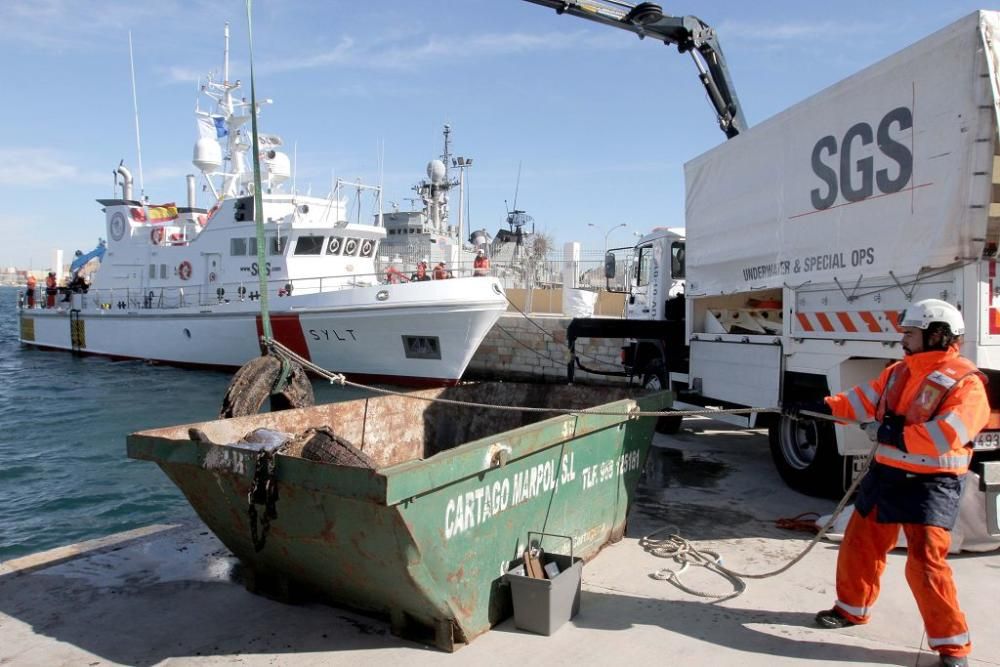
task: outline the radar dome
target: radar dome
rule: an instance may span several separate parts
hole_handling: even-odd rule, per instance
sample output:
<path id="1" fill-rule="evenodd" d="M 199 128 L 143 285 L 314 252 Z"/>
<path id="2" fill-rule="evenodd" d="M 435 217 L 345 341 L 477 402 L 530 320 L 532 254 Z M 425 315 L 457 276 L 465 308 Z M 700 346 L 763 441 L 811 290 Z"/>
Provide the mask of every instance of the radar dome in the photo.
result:
<path id="1" fill-rule="evenodd" d="M 211 173 L 217 170 L 222 164 L 222 150 L 218 141 L 212 138 L 201 138 L 196 143 L 194 148 L 193 161 L 194 166 L 204 173 Z"/>
<path id="2" fill-rule="evenodd" d="M 446 165 L 440 160 L 435 159 L 429 162 L 426 169 L 427 175 L 430 180 L 433 184 L 440 184 L 444 182 L 446 175 Z"/>
<path id="3" fill-rule="evenodd" d="M 277 185 L 286 181 L 290 178 L 290 171 L 291 169 L 289 157 L 284 152 L 272 151 L 265 160 L 272 184 Z"/>

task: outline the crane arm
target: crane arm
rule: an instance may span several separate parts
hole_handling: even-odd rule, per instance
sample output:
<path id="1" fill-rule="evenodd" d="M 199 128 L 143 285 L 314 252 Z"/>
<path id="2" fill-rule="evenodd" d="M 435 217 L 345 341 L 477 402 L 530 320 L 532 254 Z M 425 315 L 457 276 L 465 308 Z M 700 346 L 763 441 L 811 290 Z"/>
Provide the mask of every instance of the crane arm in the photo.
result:
<path id="1" fill-rule="evenodd" d="M 698 75 L 716 112 L 720 127 L 730 139 L 746 129 L 747 125 L 719 43 L 715 31 L 695 16 L 676 17 L 665 14 L 660 6 L 651 2 L 643 2 L 635 5 L 617 0 L 525 0 L 532 3 L 553 9 L 560 14 L 568 14 L 632 32 L 643 38 L 649 36 L 668 45 L 675 45 L 680 53 L 690 53 L 698 70 Z"/>

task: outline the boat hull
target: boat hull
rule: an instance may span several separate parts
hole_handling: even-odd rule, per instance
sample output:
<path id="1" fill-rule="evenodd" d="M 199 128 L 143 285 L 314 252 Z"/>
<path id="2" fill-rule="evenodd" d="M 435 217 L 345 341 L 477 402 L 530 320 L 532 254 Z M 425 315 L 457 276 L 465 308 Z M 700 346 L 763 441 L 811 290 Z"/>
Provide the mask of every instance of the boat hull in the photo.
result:
<path id="1" fill-rule="evenodd" d="M 490 280 L 468 278 L 418 284 L 373 286 L 272 300 L 269 313 L 275 339 L 320 367 L 359 379 L 417 386 L 447 385 L 457 383 L 483 338 L 507 306 L 502 290 Z M 22 309 L 20 342 L 37 347 L 184 366 L 237 368 L 261 353 L 259 343 L 262 327 L 259 302 L 239 302 L 188 308 L 125 310 L 101 310 L 80 302 L 80 308 Z"/>

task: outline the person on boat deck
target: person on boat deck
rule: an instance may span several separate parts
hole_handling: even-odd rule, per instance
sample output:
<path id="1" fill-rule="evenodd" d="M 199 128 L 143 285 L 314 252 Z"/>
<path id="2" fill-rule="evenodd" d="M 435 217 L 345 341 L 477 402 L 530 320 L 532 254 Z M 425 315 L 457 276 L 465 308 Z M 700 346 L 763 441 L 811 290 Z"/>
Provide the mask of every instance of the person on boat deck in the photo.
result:
<path id="1" fill-rule="evenodd" d="M 489 259 L 487 258 L 483 249 L 478 249 L 473 264 L 474 272 L 473 276 L 486 276 L 489 274 L 490 264 Z"/>
<path id="2" fill-rule="evenodd" d="M 436 265 L 433 273 L 433 277 L 435 280 L 446 279 L 450 277 L 448 270 L 446 268 L 445 262 L 441 261 Z"/>
<path id="3" fill-rule="evenodd" d="M 37 281 L 34 275 L 29 274 L 27 278 L 26 289 L 27 308 L 35 308 L 35 292 L 37 285 Z"/>
<path id="4" fill-rule="evenodd" d="M 56 276 L 55 272 L 50 271 L 47 276 L 45 282 L 46 288 L 46 307 L 51 308 L 55 307 L 55 303 L 58 290 Z"/>
<path id="5" fill-rule="evenodd" d="M 791 412 L 807 409 L 870 424 L 869 436 L 878 442 L 871 467 L 860 484 L 855 507 L 838 554 L 835 605 L 816 614 L 816 624 L 826 628 L 842 628 L 868 622 L 878 595 L 888 552 L 896 546 L 901 527 L 907 541 L 906 577 L 924 622 L 928 645 L 939 653 L 940 664 L 951 667 L 967 665 L 971 644 L 967 621 L 959 606 L 955 583 L 946 559 L 972 453 L 971 442 L 989 421 L 990 409 L 982 373 L 958 352 L 966 328 L 960 310 L 943 300 L 927 299 L 910 304 L 901 321 L 903 360 L 890 365 L 876 379 L 814 404 L 797 404 Z"/>
<path id="6" fill-rule="evenodd" d="M 405 276 L 397 265 L 397 261 L 393 260 L 393 263 L 388 266 L 386 270 L 386 278 L 388 283 L 393 284 L 397 284 L 403 282 L 407 282 L 409 279 Z"/>
<path id="7" fill-rule="evenodd" d="M 428 266 L 426 261 L 420 261 L 417 265 L 417 269 L 415 273 L 411 276 L 411 280 L 416 281 L 424 281 L 432 279 L 427 274 L 427 270 Z"/>

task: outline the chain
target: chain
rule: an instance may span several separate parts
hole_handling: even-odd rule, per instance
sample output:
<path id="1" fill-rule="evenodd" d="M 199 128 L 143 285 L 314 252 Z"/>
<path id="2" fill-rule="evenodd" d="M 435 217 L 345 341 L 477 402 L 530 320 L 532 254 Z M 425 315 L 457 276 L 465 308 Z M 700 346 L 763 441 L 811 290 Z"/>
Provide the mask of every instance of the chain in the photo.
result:
<path id="1" fill-rule="evenodd" d="M 247 496 L 248 504 L 248 514 L 251 536 L 255 551 L 259 552 L 264 548 L 272 519 L 277 519 L 276 504 L 278 500 L 278 489 L 275 475 L 276 467 L 276 455 L 282 448 L 271 451 L 263 449 L 257 455 L 253 477 Z M 257 505 L 262 505 L 264 509 L 260 524 L 260 529 L 258 533 L 258 516 Z"/>

